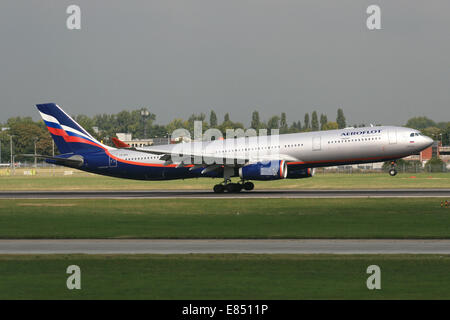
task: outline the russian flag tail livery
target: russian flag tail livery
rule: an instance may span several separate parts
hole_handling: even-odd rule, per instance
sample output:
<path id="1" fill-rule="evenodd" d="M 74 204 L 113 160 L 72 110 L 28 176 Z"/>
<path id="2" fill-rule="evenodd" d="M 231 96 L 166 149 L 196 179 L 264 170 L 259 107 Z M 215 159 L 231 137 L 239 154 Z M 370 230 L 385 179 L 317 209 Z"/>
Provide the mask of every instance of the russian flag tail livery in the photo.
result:
<path id="1" fill-rule="evenodd" d="M 63 154 L 70 153 L 79 154 L 92 152 L 96 152 L 113 148 L 111 148 L 99 142 L 94 138 L 84 129 L 60 108 L 60 107 L 53 103 L 49 103 L 47 104 L 40 104 L 36 105 L 42 118 L 46 125 L 59 151 Z"/>

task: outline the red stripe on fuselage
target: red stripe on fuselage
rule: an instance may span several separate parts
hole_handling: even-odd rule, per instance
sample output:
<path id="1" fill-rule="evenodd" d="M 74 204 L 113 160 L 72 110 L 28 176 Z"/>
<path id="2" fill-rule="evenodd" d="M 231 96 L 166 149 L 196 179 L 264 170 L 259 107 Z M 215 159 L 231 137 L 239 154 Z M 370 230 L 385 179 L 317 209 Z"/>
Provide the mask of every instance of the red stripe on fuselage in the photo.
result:
<path id="1" fill-rule="evenodd" d="M 50 132 L 55 135 L 62 136 L 66 142 L 73 142 L 84 143 L 92 145 L 97 147 L 103 149 L 108 156 L 120 162 L 133 165 L 145 166 L 156 167 L 176 167 L 176 164 L 165 165 L 161 164 L 150 163 L 146 163 L 130 161 L 119 158 L 111 154 L 107 149 L 102 146 L 88 140 L 78 137 L 73 136 L 69 136 L 64 130 L 46 126 Z M 326 163 L 341 162 L 362 161 L 383 159 L 387 159 L 387 157 L 382 157 L 361 158 L 349 159 L 336 160 L 314 161 L 306 161 L 292 162 L 288 162 L 287 165 L 304 164 L 315 164 Z M 280 160 L 280 177 L 282 177 L 282 163 Z M 185 167 L 191 167 L 194 165 L 189 165 Z"/>
<path id="2" fill-rule="evenodd" d="M 402 155 L 398 156 L 394 156 L 388 157 L 384 156 L 380 157 L 357 158 L 349 159 L 344 159 L 328 160 L 308 161 L 288 162 L 287 164 L 289 165 L 302 164 L 316 164 L 325 163 L 344 162 L 362 161 L 373 160 L 379 160 L 386 159 L 401 158 L 405 156 L 406 155 Z"/>
<path id="3" fill-rule="evenodd" d="M 145 163 L 129 161 L 119 158 L 111 154 L 107 149 L 102 146 L 90 141 L 89 140 L 74 136 L 69 136 L 63 129 L 59 129 L 47 126 L 49 132 L 53 134 L 54 135 L 62 136 L 66 142 L 86 143 L 97 147 L 103 149 L 108 156 L 120 162 L 128 164 L 141 166 L 162 167 L 174 167 L 177 165 L 173 164 L 165 166 L 162 164 Z M 194 165 L 189 165 L 186 167 L 191 167 Z"/>

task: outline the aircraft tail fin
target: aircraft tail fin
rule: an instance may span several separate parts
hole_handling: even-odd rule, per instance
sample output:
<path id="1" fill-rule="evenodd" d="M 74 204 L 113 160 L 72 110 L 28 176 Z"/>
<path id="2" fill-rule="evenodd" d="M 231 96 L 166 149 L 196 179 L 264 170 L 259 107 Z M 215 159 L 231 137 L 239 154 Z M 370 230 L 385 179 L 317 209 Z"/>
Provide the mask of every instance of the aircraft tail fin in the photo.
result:
<path id="1" fill-rule="evenodd" d="M 90 134 L 68 115 L 57 105 L 53 103 L 48 103 L 44 104 L 36 104 L 42 118 L 56 145 L 61 154 L 67 154 L 69 153 L 80 154 L 88 152 L 95 152 L 111 148 L 99 142 Z"/>

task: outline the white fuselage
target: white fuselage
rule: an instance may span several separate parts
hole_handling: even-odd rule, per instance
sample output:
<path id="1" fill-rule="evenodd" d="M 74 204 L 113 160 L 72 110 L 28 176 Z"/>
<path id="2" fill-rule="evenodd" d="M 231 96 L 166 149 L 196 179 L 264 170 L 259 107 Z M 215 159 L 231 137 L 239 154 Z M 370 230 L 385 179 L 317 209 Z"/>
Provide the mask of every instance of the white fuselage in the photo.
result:
<path id="1" fill-rule="evenodd" d="M 350 128 L 335 130 L 251 137 L 247 137 L 210 141 L 203 141 L 171 145 L 157 146 L 158 150 L 170 153 L 191 154 L 206 157 L 246 159 L 247 163 L 272 159 L 285 160 L 288 165 L 301 165 L 307 167 L 318 167 L 349 163 L 359 163 L 383 161 L 401 158 L 419 152 L 432 144 L 432 139 L 422 135 L 416 130 L 404 127 L 384 126 L 377 126 L 373 127 Z M 117 157 L 130 162 L 162 164 L 167 163 L 157 154 L 153 155 L 145 152 L 117 149 L 110 152 Z"/>

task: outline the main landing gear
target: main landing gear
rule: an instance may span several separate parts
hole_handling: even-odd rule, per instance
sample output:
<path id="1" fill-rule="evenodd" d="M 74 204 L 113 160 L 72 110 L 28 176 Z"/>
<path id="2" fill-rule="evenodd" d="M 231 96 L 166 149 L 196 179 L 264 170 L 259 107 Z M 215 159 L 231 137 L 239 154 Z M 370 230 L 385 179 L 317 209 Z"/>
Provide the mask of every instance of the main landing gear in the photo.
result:
<path id="1" fill-rule="evenodd" d="M 243 189 L 249 191 L 254 189 L 254 185 L 252 182 L 246 181 L 248 182 L 241 181 L 238 183 L 232 183 L 230 178 L 234 173 L 234 169 L 230 167 L 225 166 L 224 169 L 224 182 L 220 184 L 214 185 L 213 189 L 215 193 L 224 193 L 222 192 L 226 191 L 229 193 L 238 193 Z"/>
<path id="2" fill-rule="evenodd" d="M 395 176 L 397 174 L 396 165 L 395 161 L 392 161 L 391 164 L 391 168 L 389 170 L 389 175 L 391 176 Z"/>
<path id="3" fill-rule="evenodd" d="M 238 193 L 242 190 L 244 189 L 245 190 L 250 191 L 254 189 L 254 185 L 253 183 L 248 181 L 246 182 L 232 183 L 228 180 L 227 183 L 218 184 L 213 187 L 214 192 L 217 193 L 224 193 L 222 192 L 226 191 L 229 193 Z"/>

